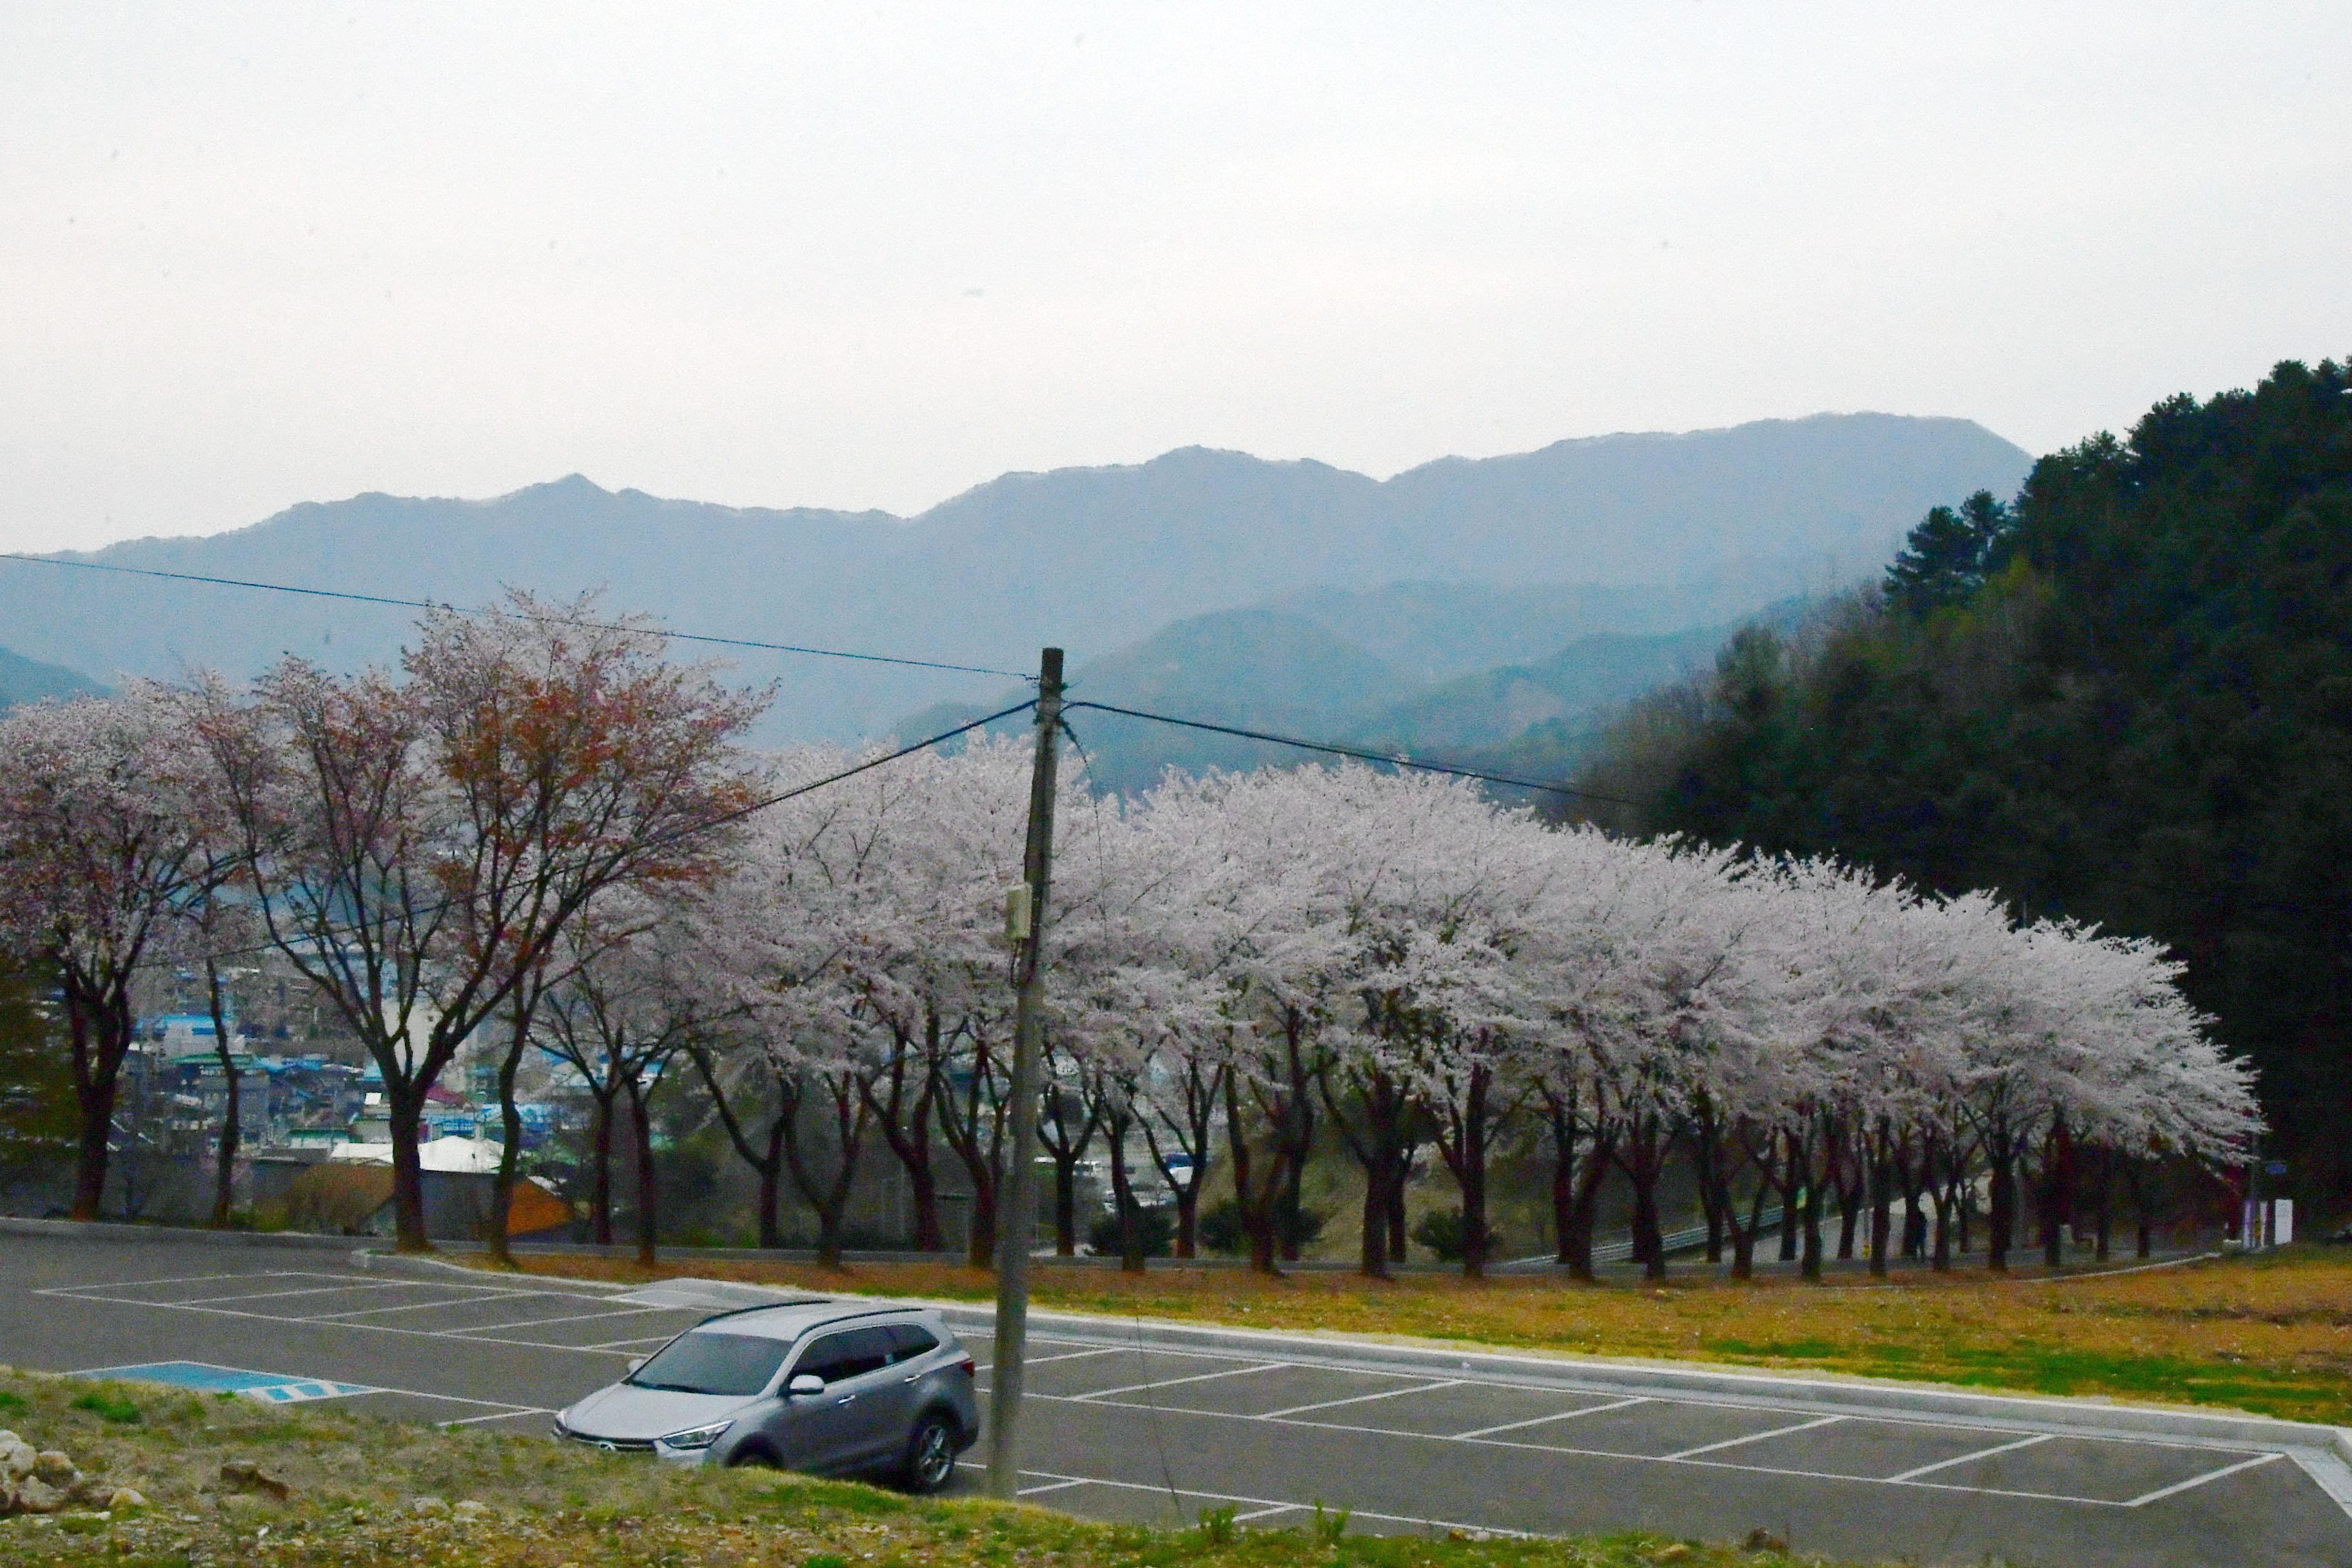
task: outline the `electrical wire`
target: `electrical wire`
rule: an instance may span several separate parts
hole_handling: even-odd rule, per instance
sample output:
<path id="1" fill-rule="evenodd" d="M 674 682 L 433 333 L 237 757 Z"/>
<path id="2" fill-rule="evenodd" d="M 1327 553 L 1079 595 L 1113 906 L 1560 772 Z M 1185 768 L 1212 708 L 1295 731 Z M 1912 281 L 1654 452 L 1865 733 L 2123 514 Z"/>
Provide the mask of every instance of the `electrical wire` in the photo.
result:
<path id="1" fill-rule="evenodd" d="M 1087 710 L 1339 756 L 1372 763 L 1457 777 L 1640 809 L 1640 802 L 1570 786 L 1505 775 L 1462 766 L 1416 759 L 1403 753 L 1383 753 L 1367 749 L 1157 713 L 1090 700 L 1074 700 L 1065 704 L 1065 710 Z"/>
<path id="2" fill-rule="evenodd" d="M 417 610 L 455 609 L 446 604 L 343 591 L 5 552 L 0 552 L 0 559 L 27 563 Z M 1035 682 L 1036 676 L 1020 671 L 903 657 L 709 635 L 662 630 L 657 634 L 676 641 L 988 676 Z M 548 617 L 559 624 L 599 630 L 631 630 L 625 624 L 571 617 Z M 495 606 L 467 613 L 509 615 Z"/>

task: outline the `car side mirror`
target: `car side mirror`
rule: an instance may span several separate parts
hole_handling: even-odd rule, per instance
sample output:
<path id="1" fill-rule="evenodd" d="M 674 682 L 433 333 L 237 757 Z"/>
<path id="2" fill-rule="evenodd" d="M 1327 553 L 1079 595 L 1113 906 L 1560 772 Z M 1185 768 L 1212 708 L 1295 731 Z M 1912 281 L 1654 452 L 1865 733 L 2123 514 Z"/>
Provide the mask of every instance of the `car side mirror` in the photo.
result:
<path id="1" fill-rule="evenodd" d="M 631 1357 L 627 1363 L 628 1373 L 633 1374 L 646 1365 L 650 1358 L 646 1357 Z"/>
<path id="2" fill-rule="evenodd" d="M 812 1373 L 799 1373 L 791 1378 L 787 1386 L 788 1394 L 793 1396 L 821 1394 L 826 1386 L 824 1379 Z"/>

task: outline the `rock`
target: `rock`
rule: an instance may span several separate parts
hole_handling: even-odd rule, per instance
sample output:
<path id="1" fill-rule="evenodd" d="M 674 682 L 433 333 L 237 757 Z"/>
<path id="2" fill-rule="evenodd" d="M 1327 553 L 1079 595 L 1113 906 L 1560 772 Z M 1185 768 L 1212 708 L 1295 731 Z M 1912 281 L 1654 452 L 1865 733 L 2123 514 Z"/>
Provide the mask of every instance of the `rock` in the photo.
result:
<path id="1" fill-rule="evenodd" d="M 35 1479 L 53 1487 L 69 1488 L 81 1479 L 81 1473 L 64 1452 L 57 1450 L 44 1450 L 37 1454 L 31 1473 Z"/>
<path id="2" fill-rule="evenodd" d="M 145 1509 L 150 1505 L 143 1495 L 134 1489 L 128 1487 L 116 1487 L 107 1500 L 109 1510 L 115 1512 Z"/>
<path id="3" fill-rule="evenodd" d="M 290 1494 L 290 1488 L 284 1481 L 265 1473 L 253 1461 L 223 1461 L 219 1470 L 220 1479 L 224 1483 L 244 1490 L 263 1493 L 278 1501 L 284 1501 Z"/>
<path id="4" fill-rule="evenodd" d="M 1759 1526 L 1751 1531 L 1743 1542 L 1743 1550 L 1752 1553 L 1770 1552 L 1785 1554 L 1789 1549 L 1787 1542 Z"/>
<path id="5" fill-rule="evenodd" d="M 82 1475 L 68 1489 L 72 1501 L 88 1506 L 103 1507 L 116 1489 L 112 1483 L 95 1476 Z"/>
<path id="6" fill-rule="evenodd" d="M 490 1511 L 487 1505 L 476 1500 L 465 1500 L 457 1504 L 453 1511 L 455 1518 L 468 1521 L 476 1521 L 486 1517 Z"/>
<path id="7" fill-rule="evenodd" d="M 16 1482 L 15 1511 L 30 1514 L 48 1514 L 58 1512 L 67 1506 L 68 1499 L 63 1491 L 37 1479 L 29 1477 Z"/>
<path id="8" fill-rule="evenodd" d="M 407 1510 L 416 1517 L 435 1518 L 448 1517 L 451 1511 L 448 1504 L 441 1498 L 431 1496 L 420 1496 L 411 1500 Z"/>
<path id="9" fill-rule="evenodd" d="M 0 1474 L 12 1480 L 32 1473 L 37 1457 L 31 1445 L 12 1431 L 0 1430 Z"/>

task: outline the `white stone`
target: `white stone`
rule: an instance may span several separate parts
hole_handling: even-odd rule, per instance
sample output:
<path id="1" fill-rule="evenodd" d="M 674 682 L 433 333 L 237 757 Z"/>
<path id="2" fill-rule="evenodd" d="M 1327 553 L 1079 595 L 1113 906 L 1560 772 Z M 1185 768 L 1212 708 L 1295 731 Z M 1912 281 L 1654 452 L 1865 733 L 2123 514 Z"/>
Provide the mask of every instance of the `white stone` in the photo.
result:
<path id="1" fill-rule="evenodd" d="M 12 1479 L 32 1473 L 37 1456 L 32 1446 L 12 1431 L 0 1430 L 0 1472 Z"/>

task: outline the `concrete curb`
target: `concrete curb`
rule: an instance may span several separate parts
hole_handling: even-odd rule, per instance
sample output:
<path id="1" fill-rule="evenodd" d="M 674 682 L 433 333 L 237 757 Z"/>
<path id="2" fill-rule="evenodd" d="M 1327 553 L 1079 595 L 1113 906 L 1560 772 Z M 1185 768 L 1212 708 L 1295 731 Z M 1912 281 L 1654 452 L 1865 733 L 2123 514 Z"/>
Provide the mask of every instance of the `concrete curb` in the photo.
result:
<path id="1" fill-rule="evenodd" d="M 106 1222 L 82 1222 L 0 1216 L 0 1236 L 16 1235 L 57 1240 L 117 1244 L 184 1244 L 192 1240 L 225 1247 L 349 1252 L 389 1249 L 389 1238 L 331 1236 L 295 1232 L 254 1232 L 229 1230 L 201 1230 Z"/>

